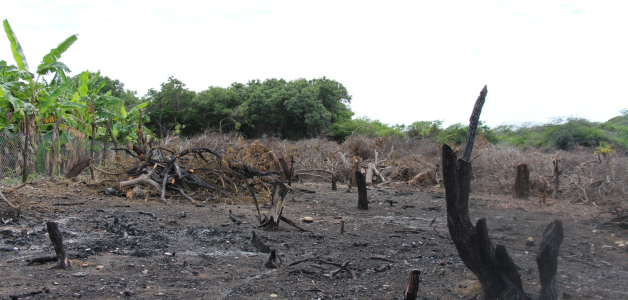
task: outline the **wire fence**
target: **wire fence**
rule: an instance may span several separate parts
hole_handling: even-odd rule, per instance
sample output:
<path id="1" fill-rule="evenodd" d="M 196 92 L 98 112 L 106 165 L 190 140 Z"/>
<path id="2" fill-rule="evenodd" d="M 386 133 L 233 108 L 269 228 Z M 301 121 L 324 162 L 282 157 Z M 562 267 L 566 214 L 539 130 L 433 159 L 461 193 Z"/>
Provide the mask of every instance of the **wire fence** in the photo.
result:
<path id="1" fill-rule="evenodd" d="M 22 179 L 24 167 L 24 148 L 25 140 L 23 134 L 15 134 L 4 132 L 0 132 L 0 181 L 17 181 Z M 29 137 L 28 148 L 26 149 L 27 173 L 29 177 L 38 176 L 47 176 L 51 175 L 54 161 L 52 147 L 52 133 L 36 134 Z M 91 144 L 88 139 L 76 137 L 69 135 L 59 135 L 56 144 L 57 161 L 56 168 L 53 173 L 62 177 L 75 164 L 79 161 L 89 156 L 89 151 Z M 96 164 L 99 164 L 98 157 L 101 157 L 102 148 L 102 141 L 96 141 L 94 147 L 97 152 L 95 156 Z"/>

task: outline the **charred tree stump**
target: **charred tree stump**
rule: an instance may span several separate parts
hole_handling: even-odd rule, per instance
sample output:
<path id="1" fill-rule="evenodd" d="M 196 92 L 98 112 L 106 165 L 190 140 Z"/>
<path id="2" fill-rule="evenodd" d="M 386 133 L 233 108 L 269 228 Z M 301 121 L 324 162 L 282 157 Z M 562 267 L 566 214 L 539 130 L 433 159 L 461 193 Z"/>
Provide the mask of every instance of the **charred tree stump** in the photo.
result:
<path id="1" fill-rule="evenodd" d="M 277 254 L 277 253 L 275 249 L 272 249 L 268 260 L 265 265 L 265 267 L 270 268 L 279 268 L 281 265 L 281 259 Z M 277 262 L 277 259 L 279 259 L 279 262 Z"/>
<path id="2" fill-rule="evenodd" d="M 417 298 L 419 286 L 420 278 L 420 274 L 421 274 L 420 270 L 413 270 L 412 272 L 411 270 L 409 281 L 405 289 L 404 294 L 404 300 L 416 300 Z"/>
<path id="3" fill-rule="evenodd" d="M 472 169 L 470 162 L 474 138 L 480 115 L 487 91 L 485 86 L 476 102 L 471 118 L 464 150 L 463 158 L 459 160 L 454 152 L 448 145 L 444 144 L 442 148 L 443 178 L 446 191 L 448 229 L 460 257 L 465 264 L 477 277 L 483 289 L 485 299 L 521 300 L 532 298 L 523 291 L 520 275 L 514 262 L 502 244 L 494 247 L 489 237 L 485 218 L 477 220 L 476 227 L 472 225 L 469 216 L 469 198 Z M 539 299 L 556 299 L 547 297 L 555 287 L 553 283 L 556 271 L 558 249 L 562 240 L 562 229 L 561 222 L 557 220 L 550 224 L 544 234 L 544 242 L 537 263 L 541 274 L 542 287 Z"/>
<path id="4" fill-rule="evenodd" d="M 442 152 L 443 162 L 443 173 L 446 192 L 448 221 L 448 229 L 460 256 L 465 264 L 479 279 L 486 299 L 527 299 L 527 296 L 523 290 L 518 272 L 514 263 L 503 246 L 498 246 L 496 250 L 489 239 L 485 219 L 478 220 L 477 227 L 472 226 L 468 213 L 468 207 L 471 173 L 471 164 L 463 160 L 459 160 L 451 148 L 444 143 Z"/>
<path id="5" fill-rule="evenodd" d="M 517 174 L 515 180 L 513 191 L 515 198 L 523 198 L 527 199 L 529 194 L 529 172 L 527 164 L 519 164 L 517 167 Z"/>
<path id="6" fill-rule="evenodd" d="M 251 240 L 253 245 L 257 250 L 258 251 L 264 253 L 270 253 L 271 251 L 270 247 L 269 246 L 264 244 L 254 231 L 252 231 L 252 238 Z"/>
<path id="7" fill-rule="evenodd" d="M 358 190 L 358 209 L 364 210 L 368 210 L 368 202 L 367 193 L 366 182 L 364 177 L 360 171 L 356 171 L 355 173 L 356 183 Z"/>
<path id="8" fill-rule="evenodd" d="M 557 262 L 559 249 L 564 237 L 562 221 L 558 220 L 554 220 L 544 231 L 543 238 L 540 247 L 540 252 L 538 252 L 536 258 L 541 284 L 541 289 L 537 299 L 550 300 L 556 300 L 557 299 L 556 283 L 555 278 L 557 271 Z"/>
<path id="9" fill-rule="evenodd" d="M 337 176 L 333 175 L 332 174 L 331 185 L 332 183 L 331 189 L 335 191 L 336 189 L 337 191 L 337 180 L 338 180 Z"/>
<path id="10" fill-rule="evenodd" d="M 47 222 L 47 228 L 50 239 L 54 247 L 58 260 L 58 267 L 63 269 L 71 267 L 71 263 L 67 256 L 65 249 L 63 246 L 63 240 L 60 231 L 59 231 L 57 223 L 53 222 Z"/>

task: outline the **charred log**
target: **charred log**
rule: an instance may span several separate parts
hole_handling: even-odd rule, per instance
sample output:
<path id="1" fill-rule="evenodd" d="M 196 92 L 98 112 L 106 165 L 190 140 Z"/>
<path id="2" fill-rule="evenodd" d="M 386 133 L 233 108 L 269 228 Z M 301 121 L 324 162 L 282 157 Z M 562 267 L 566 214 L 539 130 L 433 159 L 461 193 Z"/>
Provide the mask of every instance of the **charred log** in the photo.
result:
<path id="1" fill-rule="evenodd" d="M 356 182 L 358 190 L 358 209 L 364 210 L 368 210 L 368 204 L 367 191 L 365 179 L 361 172 L 356 170 L 355 174 Z"/>

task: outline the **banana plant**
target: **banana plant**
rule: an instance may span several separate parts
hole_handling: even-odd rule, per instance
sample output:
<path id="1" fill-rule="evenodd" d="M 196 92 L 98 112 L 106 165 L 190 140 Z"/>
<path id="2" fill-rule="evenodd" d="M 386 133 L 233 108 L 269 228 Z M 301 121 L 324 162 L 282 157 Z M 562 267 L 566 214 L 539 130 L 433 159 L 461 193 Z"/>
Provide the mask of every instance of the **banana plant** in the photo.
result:
<path id="1" fill-rule="evenodd" d="M 33 116 L 33 122 L 28 126 L 35 127 L 47 118 L 50 113 L 54 113 L 59 111 L 51 108 L 58 108 L 57 103 L 68 88 L 65 78 L 65 73 L 70 71 L 66 65 L 58 60 L 61 56 L 77 39 L 77 35 L 72 35 L 44 56 L 35 73 L 30 72 L 26 57 L 16 35 L 10 26 L 8 20 L 4 19 L 3 24 L 4 30 L 10 43 L 12 54 L 17 66 L 7 66 L 5 61 L 0 62 L 0 73 L 2 73 L 0 85 L 0 109 L 6 110 L 5 115 L 11 114 L 11 120 L 5 117 L 7 123 L 23 119 L 25 110 Z M 51 83 L 46 82 L 43 77 L 50 74 L 54 75 Z M 75 104 L 67 108 L 78 108 Z"/>

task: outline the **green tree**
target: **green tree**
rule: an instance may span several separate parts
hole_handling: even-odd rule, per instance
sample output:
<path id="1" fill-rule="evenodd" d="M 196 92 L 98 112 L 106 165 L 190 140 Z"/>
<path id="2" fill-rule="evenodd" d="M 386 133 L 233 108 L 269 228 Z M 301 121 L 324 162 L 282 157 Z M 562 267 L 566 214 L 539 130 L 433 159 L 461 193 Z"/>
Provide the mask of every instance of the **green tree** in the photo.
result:
<path id="1" fill-rule="evenodd" d="M 196 95 L 196 93 L 187 89 L 184 83 L 173 77 L 169 77 L 167 82 L 161 84 L 160 91 L 152 89 L 147 92 L 146 99 L 149 103 L 146 108 L 146 114 L 150 117 L 150 121 L 146 126 L 160 137 L 165 137 L 172 133 L 176 126 L 185 121 L 184 111 L 192 101 Z"/>

